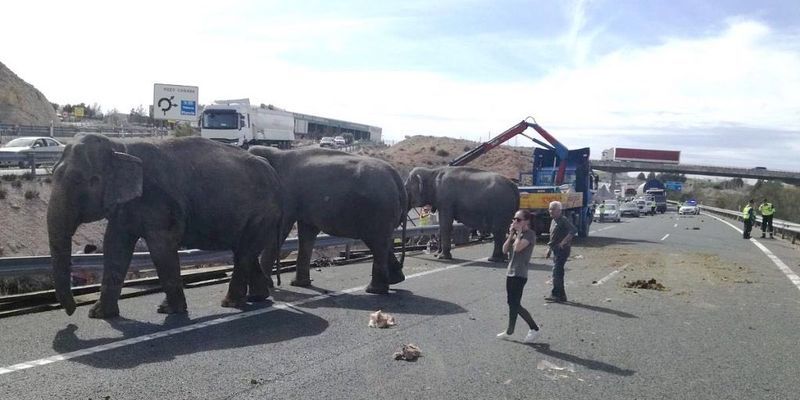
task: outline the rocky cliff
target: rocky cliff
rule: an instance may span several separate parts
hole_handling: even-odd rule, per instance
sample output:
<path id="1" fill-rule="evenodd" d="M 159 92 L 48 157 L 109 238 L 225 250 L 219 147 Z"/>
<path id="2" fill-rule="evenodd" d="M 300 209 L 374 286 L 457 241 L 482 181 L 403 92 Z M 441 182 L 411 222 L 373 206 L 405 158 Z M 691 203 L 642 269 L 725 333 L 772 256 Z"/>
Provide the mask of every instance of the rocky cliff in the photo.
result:
<path id="1" fill-rule="evenodd" d="M 51 121 L 58 122 L 55 112 L 47 98 L 37 89 L 20 78 L 0 62 L 0 123 L 24 125 L 49 125 Z"/>

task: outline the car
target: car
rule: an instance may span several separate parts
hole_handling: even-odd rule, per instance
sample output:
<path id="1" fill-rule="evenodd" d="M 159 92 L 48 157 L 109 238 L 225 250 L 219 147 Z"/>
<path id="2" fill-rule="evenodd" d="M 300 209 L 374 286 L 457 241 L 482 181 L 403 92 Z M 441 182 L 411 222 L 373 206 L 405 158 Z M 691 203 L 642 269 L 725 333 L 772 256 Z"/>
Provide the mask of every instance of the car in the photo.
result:
<path id="1" fill-rule="evenodd" d="M 10 141 L 4 146 L 0 148 L 0 153 L 34 153 L 36 158 L 38 154 L 49 159 L 59 158 L 66 146 L 57 140 L 49 137 L 19 137 Z M 20 168 L 29 168 L 28 161 L 14 161 L 14 164 L 6 164 L 9 165 L 16 165 Z"/>
<path id="2" fill-rule="evenodd" d="M 641 213 L 637 204 L 632 201 L 628 201 L 630 202 L 625 202 L 621 204 L 619 208 L 620 216 L 625 216 L 640 217 Z"/>
<path id="3" fill-rule="evenodd" d="M 639 210 L 640 214 L 647 214 L 647 204 L 645 199 L 643 198 L 637 198 L 632 201 L 637 205 L 637 207 Z"/>
<path id="4" fill-rule="evenodd" d="M 322 137 L 319 143 L 320 148 L 332 148 L 336 147 L 336 144 L 333 137 Z"/>
<path id="5" fill-rule="evenodd" d="M 678 211 L 679 215 L 700 215 L 700 210 L 695 201 L 690 200 L 685 202 L 680 206 Z"/>
<path id="6" fill-rule="evenodd" d="M 346 144 L 346 140 L 341 136 L 337 136 L 333 138 L 335 145 L 338 147 L 344 147 Z"/>
<path id="7" fill-rule="evenodd" d="M 754 169 L 759 170 L 765 170 L 768 168 L 761 166 L 756 166 L 758 167 L 754 167 Z"/>
<path id="8" fill-rule="evenodd" d="M 611 221 L 620 222 L 621 220 L 619 211 L 616 204 L 603 204 L 595 208 L 594 221 Z"/>

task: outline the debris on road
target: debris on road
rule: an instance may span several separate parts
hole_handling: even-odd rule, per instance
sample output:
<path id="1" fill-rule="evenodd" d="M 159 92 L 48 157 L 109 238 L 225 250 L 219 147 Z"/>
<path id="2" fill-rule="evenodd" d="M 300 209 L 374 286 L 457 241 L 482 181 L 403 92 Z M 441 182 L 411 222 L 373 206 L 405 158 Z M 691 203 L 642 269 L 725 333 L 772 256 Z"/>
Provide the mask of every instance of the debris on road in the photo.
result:
<path id="1" fill-rule="evenodd" d="M 395 318 L 391 315 L 379 310 L 370 314 L 370 318 L 368 323 L 368 327 L 373 328 L 387 328 L 396 325 Z"/>
<path id="2" fill-rule="evenodd" d="M 393 356 L 395 360 L 416 361 L 421 355 L 421 351 L 419 347 L 412 343 L 404 344 Z"/>
<path id="3" fill-rule="evenodd" d="M 630 281 L 625 284 L 625 287 L 630 288 L 646 289 L 663 291 L 667 289 L 665 286 L 658 282 L 654 278 L 646 281 L 642 280 Z"/>

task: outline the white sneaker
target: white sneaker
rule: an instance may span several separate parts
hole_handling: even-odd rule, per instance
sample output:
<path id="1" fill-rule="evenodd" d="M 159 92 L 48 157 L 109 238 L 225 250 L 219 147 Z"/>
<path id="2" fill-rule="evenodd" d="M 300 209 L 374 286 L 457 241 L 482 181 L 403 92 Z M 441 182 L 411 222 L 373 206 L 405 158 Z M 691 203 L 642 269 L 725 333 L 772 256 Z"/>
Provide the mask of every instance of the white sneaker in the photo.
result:
<path id="1" fill-rule="evenodd" d="M 497 338 L 503 340 L 509 340 L 511 339 L 511 335 L 507 334 L 507 333 L 505 330 L 500 333 L 496 335 Z"/>
<path id="2" fill-rule="evenodd" d="M 526 336 L 523 341 L 526 343 L 533 343 L 538 337 L 540 333 L 541 329 L 541 327 L 539 331 L 533 330 L 529 330 Z"/>

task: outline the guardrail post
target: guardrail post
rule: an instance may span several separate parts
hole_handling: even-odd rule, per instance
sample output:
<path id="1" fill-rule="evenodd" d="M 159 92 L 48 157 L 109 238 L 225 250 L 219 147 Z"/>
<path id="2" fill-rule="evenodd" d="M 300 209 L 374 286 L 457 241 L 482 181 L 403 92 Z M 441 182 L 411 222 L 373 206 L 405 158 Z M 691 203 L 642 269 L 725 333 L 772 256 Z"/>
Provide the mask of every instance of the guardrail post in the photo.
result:
<path id="1" fill-rule="evenodd" d="M 345 260 L 350 260 L 351 256 L 351 244 L 347 243 L 345 247 Z"/>
<path id="2" fill-rule="evenodd" d="M 31 152 L 29 153 L 28 154 L 28 159 L 29 165 L 31 169 L 31 173 L 34 177 L 36 174 L 36 170 L 35 153 Z"/>

